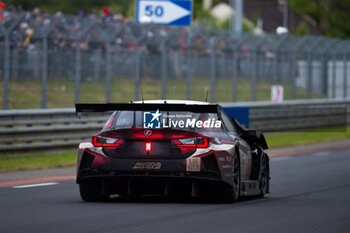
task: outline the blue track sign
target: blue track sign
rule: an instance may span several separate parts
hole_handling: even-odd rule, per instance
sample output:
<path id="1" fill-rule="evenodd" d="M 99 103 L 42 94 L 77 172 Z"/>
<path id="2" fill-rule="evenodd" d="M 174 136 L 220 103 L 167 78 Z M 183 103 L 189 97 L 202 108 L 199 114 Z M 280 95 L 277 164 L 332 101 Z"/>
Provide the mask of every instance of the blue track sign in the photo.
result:
<path id="1" fill-rule="evenodd" d="M 191 24 L 192 14 L 192 0 L 137 0 L 136 22 L 141 23 L 150 23 L 157 24 L 170 25 L 187 26 Z"/>

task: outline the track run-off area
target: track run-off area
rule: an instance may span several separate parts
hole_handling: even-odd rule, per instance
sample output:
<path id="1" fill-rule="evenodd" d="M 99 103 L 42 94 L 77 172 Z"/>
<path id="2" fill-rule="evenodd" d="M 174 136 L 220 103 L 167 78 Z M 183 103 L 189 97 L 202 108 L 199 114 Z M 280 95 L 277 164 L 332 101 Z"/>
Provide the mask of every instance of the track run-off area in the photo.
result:
<path id="1" fill-rule="evenodd" d="M 130 233 L 137 232 L 149 233 L 160 232 L 175 233 L 192 232 L 208 233 L 217 232 L 262 232 L 285 232 L 350 233 L 350 149 L 294 156 L 277 157 L 270 160 L 271 172 L 271 193 L 262 199 L 244 199 L 232 204 L 202 202 L 195 199 L 171 199 L 156 197 L 143 197 L 136 199 L 125 199 L 115 196 L 107 203 L 86 203 L 80 199 L 78 187 L 74 180 L 21 185 L 5 187 L 0 187 L 0 233 L 15 232 L 86 232 L 126 232 Z"/>

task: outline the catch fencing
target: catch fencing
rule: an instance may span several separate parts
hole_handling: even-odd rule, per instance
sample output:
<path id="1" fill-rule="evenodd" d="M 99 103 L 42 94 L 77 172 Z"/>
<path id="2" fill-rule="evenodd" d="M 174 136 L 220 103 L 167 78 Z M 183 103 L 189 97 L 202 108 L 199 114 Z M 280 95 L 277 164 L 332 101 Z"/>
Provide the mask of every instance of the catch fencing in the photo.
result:
<path id="1" fill-rule="evenodd" d="M 0 111 L 0 155 L 12 154 L 14 155 L 22 153 L 32 154 L 40 152 L 48 152 L 72 149 L 77 149 L 79 144 L 82 140 L 89 139 L 101 129 L 107 118 L 107 115 L 94 113 L 83 114 L 80 119 L 76 116 L 74 108 L 66 108 L 64 109 L 14 110 L 6 110 Z M 260 130 L 264 132 L 278 132 L 293 131 L 299 129 L 305 130 L 316 128 L 333 127 L 338 126 L 338 131 L 346 131 L 346 125 L 350 125 L 350 99 L 345 100 L 303 100 L 289 101 L 279 104 L 273 104 L 265 102 L 236 103 L 222 104 L 224 109 L 244 106 L 249 108 L 249 114 L 250 128 Z"/>
<path id="2" fill-rule="evenodd" d="M 35 14 L 27 12 L 12 13 L 8 21 L 0 25 L 0 88 L 1 96 L 0 103 L 4 109 L 70 107 L 75 102 L 123 102 L 135 99 L 180 99 L 207 100 L 211 102 L 265 101 L 270 99 L 270 85 L 279 84 L 284 86 L 285 99 L 335 98 L 344 98 L 350 96 L 349 68 L 350 42 L 346 40 L 316 36 L 297 37 L 290 34 L 279 35 L 271 34 L 258 35 L 247 33 L 240 36 L 233 35 L 229 32 L 201 26 L 183 27 L 147 25 L 140 25 L 125 19 L 108 22 L 94 16 Z"/>

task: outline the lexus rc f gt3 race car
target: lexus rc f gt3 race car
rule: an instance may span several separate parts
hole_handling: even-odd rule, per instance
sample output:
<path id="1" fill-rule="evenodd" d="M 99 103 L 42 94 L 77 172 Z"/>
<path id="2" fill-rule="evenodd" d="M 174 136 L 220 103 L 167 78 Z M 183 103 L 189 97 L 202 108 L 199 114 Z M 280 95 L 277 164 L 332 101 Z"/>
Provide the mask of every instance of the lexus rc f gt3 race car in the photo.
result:
<path id="1" fill-rule="evenodd" d="M 77 169 L 77 180 L 80 190 L 81 198 L 86 201 L 100 201 L 107 200 L 113 193 L 121 196 L 162 195 L 168 196 L 187 195 L 194 197 L 214 198 L 220 201 L 235 201 L 241 196 L 252 196 L 263 197 L 269 190 L 269 157 L 263 150 L 269 148 L 262 133 L 253 130 L 249 130 L 240 125 L 234 118 L 230 119 L 219 105 L 193 101 L 160 100 L 151 101 L 111 104 L 76 104 L 76 111 L 78 115 L 84 112 L 112 112 L 103 129 L 90 140 L 82 142 L 79 146 Z"/>

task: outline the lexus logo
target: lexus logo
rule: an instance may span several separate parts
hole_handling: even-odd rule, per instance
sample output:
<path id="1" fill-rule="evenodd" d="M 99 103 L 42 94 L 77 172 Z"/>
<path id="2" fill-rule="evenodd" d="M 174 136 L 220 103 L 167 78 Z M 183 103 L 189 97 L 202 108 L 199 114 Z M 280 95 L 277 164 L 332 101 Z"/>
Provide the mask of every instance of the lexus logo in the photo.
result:
<path id="1" fill-rule="evenodd" d="M 151 136 L 152 135 L 152 131 L 150 130 L 145 130 L 144 133 L 145 136 Z"/>

